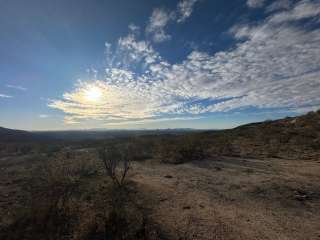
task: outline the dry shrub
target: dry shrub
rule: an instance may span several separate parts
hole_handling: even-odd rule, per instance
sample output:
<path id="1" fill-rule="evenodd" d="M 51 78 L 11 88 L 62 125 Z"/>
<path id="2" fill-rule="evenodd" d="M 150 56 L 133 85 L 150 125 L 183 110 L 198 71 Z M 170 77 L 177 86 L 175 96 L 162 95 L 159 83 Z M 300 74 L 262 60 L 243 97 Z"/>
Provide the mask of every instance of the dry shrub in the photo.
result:
<path id="1" fill-rule="evenodd" d="M 140 209 L 136 205 L 134 200 L 131 198 L 127 188 L 125 187 L 120 188 L 116 185 L 112 185 L 108 187 L 107 192 L 109 197 L 102 207 L 103 211 L 103 215 L 100 215 L 100 220 L 104 225 L 104 233 L 106 239 L 142 239 L 136 237 L 139 232 L 144 228 L 143 223 L 144 217 Z"/>
<path id="2" fill-rule="evenodd" d="M 30 182 L 29 195 L 29 199 L 23 212 L 17 214 L 17 220 L 4 231 L 4 239 L 46 239 L 50 240 L 61 239 L 76 239 L 71 236 L 75 236 L 75 231 L 79 231 L 78 227 L 81 220 L 79 214 L 80 210 L 87 204 L 79 199 L 79 188 L 82 179 L 86 178 L 96 171 L 96 166 L 94 162 L 82 157 L 75 159 L 69 159 L 63 158 L 64 154 L 56 154 L 56 158 L 50 158 L 44 159 L 38 167 L 33 170 Z"/>
<path id="3" fill-rule="evenodd" d="M 52 240 L 61 239 L 84 240 L 100 240 L 110 239 L 114 240 L 127 239 L 149 239 L 145 230 L 146 222 L 144 213 L 130 194 L 130 184 L 124 184 L 126 175 L 123 170 L 128 171 L 129 157 L 127 152 L 123 152 L 118 149 L 111 153 L 106 151 L 106 158 L 113 160 L 109 164 L 114 164 L 113 159 L 116 160 L 114 172 L 116 178 L 119 183 L 115 184 L 110 181 L 102 181 L 100 174 L 94 178 L 88 177 L 94 168 L 96 172 L 96 163 L 94 158 L 91 163 L 87 158 L 78 156 L 77 158 L 66 158 L 65 153 L 58 153 L 55 158 L 43 159 L 41 166 L 35 169 L 32 175 L 33 177 L 30 183 L 30 202 L 26 203 L 26 208 L 19 216 L 15 222 L 5 229 L 0 232 L 0 239 L 13 240 L 23 239 L 28 240 L 35 239 Z"/>
<path id="4" fill-rule="evenodd" d="M 146 136 L 142 137 L 137 137 L 130 139 L 129 143 L 127 143 L 131 146 L 128 148 L 129 154 L 130 155 L 132 160 L 135 161 L 141 161 L 149 159 L 151 159 L 153 156 L 156 143 L 156 142 L 153 138 Z"/>
<path id="5" fill-rule="evenodd" d="M 39 176 L 44 181 L 49 185 L 64 184 L 74 184 L 80 181 L 80 179 L 86 177 L 91 176 L 97 174 L 98 168 L 97 162 L 95 159 L 84 156 L 79 156 L 75 158 L 66 158 L 64 153 L 62 153 L 53 158 L 49 158 L 45 161 L 43 163 L 40 169 Z"/>
<path id="6" fill-rule="evenodd" d="M 73 234 L 73 230 L 79 221 L 78 213 L 81 205 L 81 203 L 74 195 L 77 193 L 81 179 L 87 177 L 92 173 L 96 172 L 96 168 L 95 163 L 85 158 L 71 159 L 63 158 L 63 154 L 55 158 L 51 158 L 44 162 L 38 177 L 40 181 L 32 193 L 32 211 L 31 215 L 33 220 L 32 226 L 43 226 L 43 228 L 37 230 L 36 232 L 49 232 L 49 236 L 54 237 L 50 239 L 63 239 L 68 236 Z"/>
<path id="7" fill-rule="evenodd" d="M 114 184 L 115 184 L 120 187 L 124 185 L 125 181 L 125 179 L 130 168 L 130 165 L 132 157 L 130 154 L 130 146 L 128 145 L 122 148 L 117 147 L 119 146 L 112 145 L 107 146 L 109 147 L 104 147 L 100 149 L 98 153 L 100 158 L 103 163 L 107 176 L 111 178 Z"/>
<path id="8" fill-rule="evenodd" d="M 158 150 L 158 154 L 162 162 L 167 163 L 179 164 L 188 162 L 193 161 L 201 160 L 206 157 L 206 153 L 205 148 L 202 143 L 191 137 L 186 136 L 178 139 L 173 140 L 169 141 L 162 141 L 159 145 Z"/>

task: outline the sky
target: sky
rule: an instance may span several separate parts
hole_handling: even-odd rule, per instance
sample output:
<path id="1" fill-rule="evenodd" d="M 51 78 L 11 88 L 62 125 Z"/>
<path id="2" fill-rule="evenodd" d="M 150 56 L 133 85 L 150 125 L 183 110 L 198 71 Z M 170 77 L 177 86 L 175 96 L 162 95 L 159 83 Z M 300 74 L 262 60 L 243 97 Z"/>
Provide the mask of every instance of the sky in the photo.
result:
<path id="1" fill-rule="evenodd" d="M 178 128 L 220 129 L 234 127 L 242 124 L 299 115 L 320 108 L 320 0 L 314 0 L 176 0 L 27 0 L 0 0 L 0 126 L 28 130 L 55 130 L 100 128 L 111 129 L 145 129 Z"/>

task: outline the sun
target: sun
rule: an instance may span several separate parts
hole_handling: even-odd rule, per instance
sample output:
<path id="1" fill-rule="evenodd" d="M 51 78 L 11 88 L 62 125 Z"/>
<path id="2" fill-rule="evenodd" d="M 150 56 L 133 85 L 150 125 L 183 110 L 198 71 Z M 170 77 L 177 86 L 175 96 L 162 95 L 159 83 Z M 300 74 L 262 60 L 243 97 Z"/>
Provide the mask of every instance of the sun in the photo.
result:
<path id="1" fill-rule="evenodd" d="M 95 86 L 90 86 L 89 88 L 85 90 L 84 95 L 85 99 L 91 102 L 97 102 L 101 99 L 102 95 L 102 93 L 101 89 Z"/>

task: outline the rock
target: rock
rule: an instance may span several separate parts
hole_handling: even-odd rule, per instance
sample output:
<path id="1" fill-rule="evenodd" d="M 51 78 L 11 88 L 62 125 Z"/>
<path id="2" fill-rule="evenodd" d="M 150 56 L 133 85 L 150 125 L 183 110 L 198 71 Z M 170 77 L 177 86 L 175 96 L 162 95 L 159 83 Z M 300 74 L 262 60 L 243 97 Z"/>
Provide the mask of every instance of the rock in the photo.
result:
<path id="1" fill-rule="evenodd" d="M 296 190 L 295 193 L 294 199 L 298 201 L 302 201 L 309 200 L 311 198 L 309 194 L 310 193 L 308 193 L 305 191 L 300 190 Z"/>
<path id="2" fill-rule="evenodd" d="M 296 195 L 295 198 L 295 200 L 302 201 L 304 201 L 308 199 L 308 196 L 306 195 Z"/>

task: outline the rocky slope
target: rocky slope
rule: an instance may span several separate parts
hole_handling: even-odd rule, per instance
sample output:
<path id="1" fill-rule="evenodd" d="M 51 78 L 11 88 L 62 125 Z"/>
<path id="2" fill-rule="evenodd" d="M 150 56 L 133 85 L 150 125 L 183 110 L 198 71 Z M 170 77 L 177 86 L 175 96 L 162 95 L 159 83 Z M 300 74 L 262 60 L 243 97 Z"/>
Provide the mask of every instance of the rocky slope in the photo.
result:
<path id="1" fill-rule="evenodd" d="M 295 159 L 320 158 L 320 111 L 316 112 L 311 112 L 305 115 L 297 117 L 289 117 L 284 119 L 259 123 L 254 123 L 238 127 L 234 129 L 202 134 L 199 135 L 206 140 L 212 153 L 222 155 L 254 157 L 271 157 Z"/>

